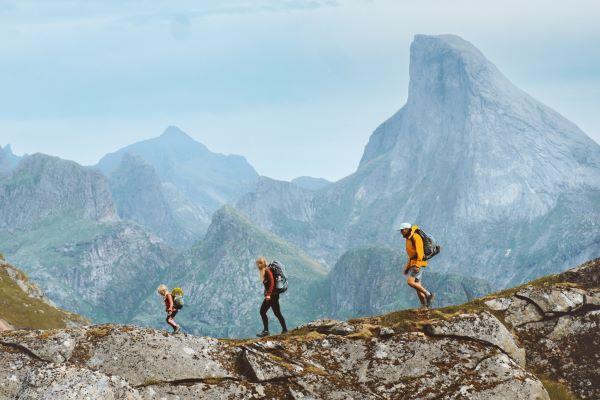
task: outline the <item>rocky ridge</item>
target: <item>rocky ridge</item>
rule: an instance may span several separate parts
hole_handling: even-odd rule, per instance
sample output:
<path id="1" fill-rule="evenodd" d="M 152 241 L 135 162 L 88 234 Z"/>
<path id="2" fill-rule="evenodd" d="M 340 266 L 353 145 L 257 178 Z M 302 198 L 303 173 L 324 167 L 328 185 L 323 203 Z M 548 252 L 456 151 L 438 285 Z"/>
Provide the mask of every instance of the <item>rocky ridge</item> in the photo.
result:
<path id="1" fill-rule="evenodd" d="M 170 335 L 159 331 L 128 326 L 105 325 L 45 331 L 14 331 L 1 333 L 0 397 L 23 399 L 45 398 L 62 399 L 96 398 L 115 399 L 422 399 L 550 399 L 549 393 L 574 394 L 585 400 L 600 397 L 600 258 L 575 269 L 458 306 L 432 310 L 406 310 L 380 316 L 347 321 L 317 320 L 285 335 L 258 340 L 233 341 L 186 335 Z"/>

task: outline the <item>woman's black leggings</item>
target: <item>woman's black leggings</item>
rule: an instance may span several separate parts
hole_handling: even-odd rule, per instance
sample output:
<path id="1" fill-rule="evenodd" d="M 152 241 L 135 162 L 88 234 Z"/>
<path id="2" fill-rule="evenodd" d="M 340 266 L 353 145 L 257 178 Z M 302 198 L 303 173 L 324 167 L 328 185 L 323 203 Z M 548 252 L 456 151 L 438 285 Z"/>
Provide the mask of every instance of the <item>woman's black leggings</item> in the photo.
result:
<path id="1" fill-rule="evenodd" d="M 260 310 L 260 314 L 262 319 L 264 331 L 269 331 L 268 324 L 267 310 L 272 307 L 273 312 L 279 321 L 281 325 L 283 331 L 287 331 L 286 323 L 284 318 L 280 311 L 279 298 L 279 294 L 274 292 L 271 296 L 270 301 L 265 299 L 262 304 Z"/>

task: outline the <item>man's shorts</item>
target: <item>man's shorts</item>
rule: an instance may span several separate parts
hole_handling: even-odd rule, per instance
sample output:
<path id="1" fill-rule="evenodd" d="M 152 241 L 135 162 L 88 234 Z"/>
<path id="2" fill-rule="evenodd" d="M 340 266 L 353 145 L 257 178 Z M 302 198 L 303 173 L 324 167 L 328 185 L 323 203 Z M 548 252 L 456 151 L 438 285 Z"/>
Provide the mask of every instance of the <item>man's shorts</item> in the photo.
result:
<path id="1" fill-rule="evenodd" d="M 414 266 L 412 267 L 410 267 L 408 271 L 408 276 L 413 277 L 415 281 L 416 282 L 420 282 L 423 272 L 423 268 L 419 268 Z"/>

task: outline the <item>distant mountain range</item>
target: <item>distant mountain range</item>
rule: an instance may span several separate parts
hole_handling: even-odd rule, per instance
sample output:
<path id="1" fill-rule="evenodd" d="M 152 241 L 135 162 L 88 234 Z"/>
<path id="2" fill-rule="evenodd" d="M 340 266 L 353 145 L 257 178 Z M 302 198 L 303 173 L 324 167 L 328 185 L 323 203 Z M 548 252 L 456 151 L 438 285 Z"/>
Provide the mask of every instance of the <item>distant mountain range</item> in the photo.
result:
<path id="1" fill-rule="evenodd" d="M 154 196 L 164 197 L 164 202 L 170 209 L 173 221 L 169 221 L 169 227 L 183 232 L 179 235 L 174 232 L 161 233 L 152 227 L 158 223 L 157 219 L 150 221 L 143 216 L 146 210 L 134 210 L 135 206 L 145 207 L 143 203 L 129 202 L 127 210 L 120 211 L 121 202 L 117 203 L 120 215 L 128 217 L 150 228 L 157 234 L 174 245 L 188 246 L 203 236 L 209 224 L 212 213 L 226 203 L 234 202 L 242 195 L 252 190 L 258 178 L 258 174 L 243 156 L 225 155 L 214 153 L 179 129 L 171 126 L 159 137 L 135 143 L 103 157 L 95 167 L 109 177 L 116 173 L 120 174 L 118 181 L 129 183 L 118 187 L 116 197 L 126 198 L 132 195 L 140 197 Z M 138 178 L 130 160 L 123 166 L 123 159 L 127 156 L 133 156 L 148 164 L 145 173 L 157 175 L 151 179 L 155 184 L 152 189 L 144 182 L 137 186 L 137 194 L 132 192 L 136 186 L 135 182 Z M 128 180 L 127 173 L 133 174 Z M 149 193 L 141 191 L 149 188 Z"/>
<path id="2" fill-rule="evenodd" d="M 453 35 L 431 36 L 417 35 L 411 47 L 409 96 L 405 106 L 375 130 L 368 143 L 356 172 L 336 183 L 306 176 L 286 182 L 259 176 L 243 157 L 216 154 L 175 127 L 169 127 L 161 136 L 133 144 L 103 157 L 93 168 L 43 154 L 16 157 L 8 146 L 0 149 L 0 252 L 30 275 L 58 305 L 97 321 L 131 322 L 162 327 L 162 306 L 154 288 L 160 283 L 184 287 L 188 303 L 180 318 L 188 331 L 219 336 L 250 335 L 260 328 L 258 312 L 262 291 L 253 262 L 260 254 L 285 263 L 290 279 L 290 291 L 281 299 L 284 311 L 292 326 L 320 317 L 366 316 L 417 305 L 414 293 L 406 287 L 401 271 L 405 258 L 402 239 L 394 229 L 404 220 L 419 224 L 442 244 L 444 251 L 427 266 L 424 284 L 436 293 L 438 305 L 458 304 L 491 291 L 561 270 L 600 255 L 600 147 L 573 124 L 515 87 L 471 44 Z"/>

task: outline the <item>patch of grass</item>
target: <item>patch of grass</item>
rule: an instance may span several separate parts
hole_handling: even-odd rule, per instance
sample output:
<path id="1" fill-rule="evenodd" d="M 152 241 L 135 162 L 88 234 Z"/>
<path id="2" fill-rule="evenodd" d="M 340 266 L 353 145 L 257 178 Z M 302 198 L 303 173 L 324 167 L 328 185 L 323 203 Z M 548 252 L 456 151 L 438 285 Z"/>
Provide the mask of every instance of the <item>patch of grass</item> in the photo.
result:
<path id="1" fill-rule="evenodd" d="M 579 398 L 572 393 L 564 384 L 546 379 L 540 379 L 548 393 L 551 400 L 579 400 Z"/>

